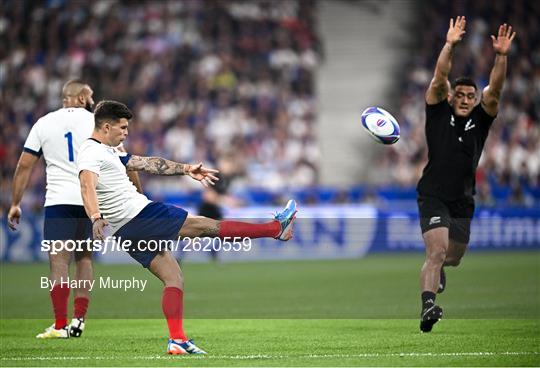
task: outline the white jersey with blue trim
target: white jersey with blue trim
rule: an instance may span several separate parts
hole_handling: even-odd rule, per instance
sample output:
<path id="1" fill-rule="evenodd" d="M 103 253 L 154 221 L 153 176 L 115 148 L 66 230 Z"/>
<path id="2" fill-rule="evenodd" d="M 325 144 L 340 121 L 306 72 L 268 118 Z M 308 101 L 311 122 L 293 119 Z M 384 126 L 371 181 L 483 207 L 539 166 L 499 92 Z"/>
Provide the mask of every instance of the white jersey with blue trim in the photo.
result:
<path id="1" fill-rule="evenodd" d="M 109 222 L 113 234 L 121 227 L 133 218 L 147 206 L 151 201 L 144 195 L 139 193 L 127 175 L 126 165 L 131 155 L 114 147 L 108 146 L 92 138 L 84 142 L 80 148 L 79 154 L 77 162 L 78 171 L 87 170 L 99 175 L 96 190 L 100 214 Z"/>
<path id="2" fill-rule="evenodd" d="M 46 165 L 46 179 L 47 183 L 46 190 L 45 206 L 60 205 L 83 205 L 76 163 L 80 145 L 91 135 L 94 128 L 94 115 L 90 112 L 83 108 L 61 108 L 42 117 L 32 127 L 24 145 L 24 151 L 39 157 L 43 155 Z"/>

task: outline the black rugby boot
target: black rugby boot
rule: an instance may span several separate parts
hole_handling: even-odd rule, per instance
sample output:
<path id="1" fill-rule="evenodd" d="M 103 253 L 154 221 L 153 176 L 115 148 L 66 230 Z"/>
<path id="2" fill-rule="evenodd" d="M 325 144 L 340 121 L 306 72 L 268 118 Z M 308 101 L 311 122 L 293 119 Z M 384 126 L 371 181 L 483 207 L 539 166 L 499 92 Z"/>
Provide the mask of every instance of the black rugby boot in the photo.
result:
<path id="1" fill-rule="evenodd" d="M 423 309 L 421 314 L 420 329 L 423 332 L 431 332 L 433 325 L 439 321 L 442 318 L 443 312 L 442 308 L 434 304 Z"/>

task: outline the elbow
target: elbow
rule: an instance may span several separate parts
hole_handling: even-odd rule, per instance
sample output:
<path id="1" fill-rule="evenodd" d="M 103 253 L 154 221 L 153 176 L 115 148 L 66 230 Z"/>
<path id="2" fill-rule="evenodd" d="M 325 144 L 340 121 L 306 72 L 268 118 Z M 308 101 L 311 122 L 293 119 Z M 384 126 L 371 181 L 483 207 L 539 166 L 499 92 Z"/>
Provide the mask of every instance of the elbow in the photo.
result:
<path id="1" fill-rule="evenodd" d="M 501 93 L 500 89 L 496 88 L 492 88 L 491 86 L 487 86 L 483 91 L 483 101 L 485 105 L 492 106 L 498 106 L 501 94 Z"/>
<path id="2" fill-rule="evenodd" d="M 445 92 L 449 90 L 450 88 L 450 82 L 449 82 L 447 77 L 445 76 L 439 75 L 438 77 L 434 77 L 431 82 L 431 87 L 435 90 L 441 92 Z"/>
<path id="3" fill-rule="evenodd" d="M 29 164 L 24 162 L 19 161 L 17 165 L 17 169 L 22 170 L 30 170 L 32 166 L 32 165 Z"/>
<path id="4" fill-rule="evenodd" d="M 16 170 L 20 172 L 28 172 L 28 173 L 32 170 L 33 166 L 33 164 L 24 160 L 19 160 L 18 164 L 17 162 Z"/>
<path id="5" fill-rule="evenodd" d="M 85 185 L 81 183 L 80 187 L 81 191 L 81 195 L 84 203 L 84 200 L 88 191 L 88 187 Z"/>

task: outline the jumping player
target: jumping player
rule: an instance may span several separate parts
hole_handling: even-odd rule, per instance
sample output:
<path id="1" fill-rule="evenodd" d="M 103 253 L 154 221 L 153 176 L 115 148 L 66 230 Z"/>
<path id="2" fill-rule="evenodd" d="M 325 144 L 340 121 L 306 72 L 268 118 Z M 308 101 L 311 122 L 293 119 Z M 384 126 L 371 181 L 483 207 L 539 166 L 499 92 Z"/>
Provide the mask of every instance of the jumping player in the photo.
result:
<path id="1" fill-rule="evenodd" d="M 292 228 L 296 212 L 296 203 L 291 199 L 284 210 L 276 215 L 274 221 L 261 224 L 255 224 L 233 221 L 219 221 L 199 216 L 191 216 L 183 209 L 163 203 L 150 201 L 147 197 L 137 192 L 126 176 L 126 171 L 143 171 L 158 175 L 187 175 L 200 182 L 206 187 L 215 184 L 217 170 L 209 169 L 199 164 L 195 165 L 183 164 L 156 157 L 146 157 L 131 155 L 114 149 L 127 137 L 129 121 L 132 117 L 132 113 L 124 104 L 113 101 L 101 101 L 96 107 L 94 115 L 95 127 L 92 136 L 81 147 L 78 159 L 78 167 L 82 196 L 85 209 L 92 222 L 94 239 L 104 239 L 106 227 L 110 227 L 110 233 L 125 240 L 131 240 L 133 245 L 140 244 L 141 240 L 153 240 L 202 237 L 246 237 L 250 238 L 271 237 L 282 240 L 289 240 L 292 236 Z M 206 354 L 186 337 L 183 328 L 183 276 L 178 263 L 169 251 L 150 251 L 134 246 L 127 253 L 162 281 L 164 285 L 162 300 L 162 308 L 169 328 L 168 354 Z"/>
<path id="2" fill-rule="evenodd" d="M 480 104 L 477 104 L 477 87 L 473 80 L 466 78 L 458 78 L 450 85 L 448 79 L 454 49 L 465 33 L 466 17 L 460 16 L 455 21 L 451 19 L 444 46 L 437 61 L 434 76 L 425 95 L 426 103 L 426 122 L 425 131 L 428 148 L 428 161 L 417 187 L 420 223 L 426 250 L 426 259 L 421 271 L 421 291 L 422 307 L 420 327 L 421 332 L 431 332 L 433 325 L 443 316 L 443 310 L 435 304 L 436 293 L 442 292 L 447 284 L 443 266 L 458 266 L 466 250 L 469 241 L 471 220 L 474 212 L 475 174 L 488 132 L 498 112 L 500 97 L 506 75 L 508 53 L 515 35 L 511 26 L 504 24 L 499 27 L 498 36 L 491 36 L 496 57 L 489 79 L 489 85 L 483 90 Z"/>

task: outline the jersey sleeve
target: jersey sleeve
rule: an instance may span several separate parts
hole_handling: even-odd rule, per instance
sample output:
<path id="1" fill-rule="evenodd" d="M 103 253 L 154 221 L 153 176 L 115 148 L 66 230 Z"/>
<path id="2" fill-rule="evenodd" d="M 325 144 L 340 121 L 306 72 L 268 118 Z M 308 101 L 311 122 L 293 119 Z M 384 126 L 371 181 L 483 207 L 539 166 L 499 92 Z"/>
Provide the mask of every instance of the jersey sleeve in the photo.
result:
<path id="1" fill-rule="evenodd" d="M 98 147 L 92 146 L 87 146 L 82 148 L 78 155 L 77 162 L 78 173 L 84 170 L 87 170 L 97 174 L 99 177 L 102 161 L 103 161 L 101 157 L 101 152 Z"/>
<path id="2" fill-rule="evenodd" d="M 428 122 L 431 121 L 431 118 L 444 114 L 449 111 L 449 106 L 448 101 L 445 99 L 438 103 L 431 105 L 426 103 L 426 117 Z"/>
<path id="3" fill-rule="evenodd" d="M 481 103 L 476 106 L 478 119 L 480 126 L 483 131 L 487 132 L 490 128 L 497 115 L 493 116 L 490 116 L 484 109 Z"/>
<path id="4" fill-rule="evenodd" d="M 122 141 L 116 148 L 119 158 L 123 165 L 126 166 L 128 162 L 132 155 L 126 151 L 126 150 Z"/>
<path id="5" fill-rule="evenodd" d="M 126 152 L 119 152 L 118 155 L 120 159 L 120 160 L 124 166 L 126 166 L 128 162 L 132 155 Z"/>
<path id="6" fill-rule="evenodd" d="M 39 126 L 37 122 L 32 127 L 28 136 L 24 144 L 23 150 L 38 157 L 42 156 L 42 147 L 41 140 L 39 136 Z"/>

